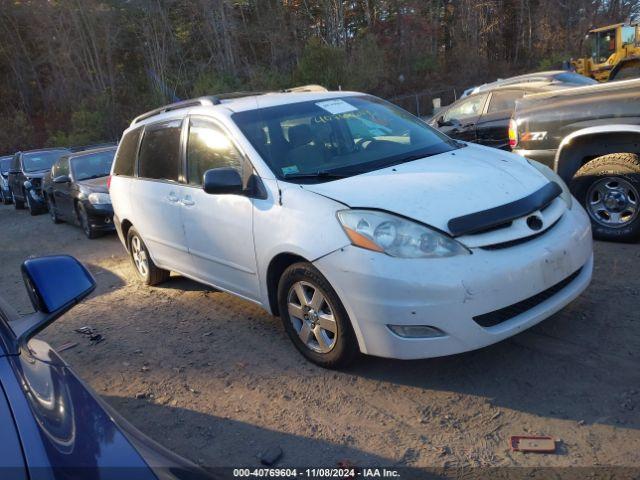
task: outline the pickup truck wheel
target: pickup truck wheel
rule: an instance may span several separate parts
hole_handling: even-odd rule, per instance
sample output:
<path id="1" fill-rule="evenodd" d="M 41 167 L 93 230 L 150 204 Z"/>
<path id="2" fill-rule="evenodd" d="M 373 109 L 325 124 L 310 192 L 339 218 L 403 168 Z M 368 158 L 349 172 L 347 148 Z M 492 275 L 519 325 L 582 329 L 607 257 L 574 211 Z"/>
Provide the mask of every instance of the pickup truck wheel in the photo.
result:
<path id="1" fill-rule="evenodd" d="M 574 195 L 582 204 L 590 216 L 594 237 L 601 240 L 618 241 L 634 241 L 640 238 L 640 159 L 637 154 L 629 153 L 618 153 L 601 156 L 590 161 L 578 170 L 571 182 L 571 190 Z"/>
<path id="2" fill-rule="evenodd" d="M 156 266 L 148 252 L 147 248 L 137 231 L 133 227 L 129 229 L 127 237 L 127 244 L 131 260 L 138 277 L 147 285 L 156 285 L 167 281 L 170 277 L 170 272 Z"/>
<path id="3" fill-rule="evenodd" d="M 24 203 L 24 201 L 20 201 L 16 199 L 15 194 L 12 193 L 12 196 L 14 207 L 16 210 L 23 209 L 25 208 Z"/>
<path id="4" fill-rule="evenodd" d="M 280 315 L 286 332 L 295 346 L 307 359 L 324 368 L 338 368 L 345 367 L 355 359 L 359 351 L 356 339 L 348 315 L 337 294 L 323 275 L 308 262 L 294 264 L 287 268 L 280 279 L 278 287 L 278 298 Z"/>

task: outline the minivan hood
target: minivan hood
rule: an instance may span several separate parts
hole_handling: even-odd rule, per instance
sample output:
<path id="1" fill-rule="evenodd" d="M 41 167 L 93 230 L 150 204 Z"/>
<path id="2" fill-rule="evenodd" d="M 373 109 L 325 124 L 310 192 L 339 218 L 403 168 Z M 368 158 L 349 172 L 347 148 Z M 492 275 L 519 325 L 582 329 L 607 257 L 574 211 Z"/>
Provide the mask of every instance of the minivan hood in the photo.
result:
<path id="1" fill-rule="evenodd" d="M 469 145 L 461 149 L 343 179 L 319 184 L 303 185 L 305 189 L 343 203 L 352 208 L 370 208 L 383 210 L 411 218 L 449 233 L 447 224 L 450 219 L 503 205 L 528 196 L 548 183 L 547 179 L 521 157 L 514 154 L 476 145 Z"/>

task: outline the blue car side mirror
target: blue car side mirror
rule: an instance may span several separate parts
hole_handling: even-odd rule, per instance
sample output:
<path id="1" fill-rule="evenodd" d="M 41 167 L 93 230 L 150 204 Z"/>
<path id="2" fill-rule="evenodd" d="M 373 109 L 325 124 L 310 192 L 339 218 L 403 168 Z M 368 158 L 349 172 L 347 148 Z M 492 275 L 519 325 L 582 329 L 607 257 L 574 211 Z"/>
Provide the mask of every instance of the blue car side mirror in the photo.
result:
<path id="1" fill-rule="evenodd" d="M 69 310 L 92 292 L 96 286 L 95 280 L 86 268 L 74 257 L 66 255 L 55 255 L 28 259 L 22 265 L 21 269 L 26 288 L 33 306 L 36 312 L 12 321 L 11 326 L 18 345 L 23 345 L 33 336 Z"/>
<path id="2" fill-rule="evenodd" d="M 91 293 L 95 287 L 95 281 L 86 268 L 74 257 L 65 255 L 57 255 L 28 259 L 22 265 L 22 275 L 31 301 L 35 309 L 46 314 L 52 314 L 68 306 L 69 308 Z"/>

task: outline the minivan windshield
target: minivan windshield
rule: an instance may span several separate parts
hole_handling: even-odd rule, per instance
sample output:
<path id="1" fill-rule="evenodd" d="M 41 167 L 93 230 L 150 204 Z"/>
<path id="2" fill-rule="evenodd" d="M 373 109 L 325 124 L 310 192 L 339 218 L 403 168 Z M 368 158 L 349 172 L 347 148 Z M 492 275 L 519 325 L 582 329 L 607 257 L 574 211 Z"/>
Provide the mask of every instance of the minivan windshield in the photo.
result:
<path id="1" fill-rule="evenodd" d="M 70 162 L 71 170 L 75 181 L 80 181 L 95 178 L 104 177 L 109 175 L 115 154 L 115 149 L 106 151 L 84 155 L 72 158 Z"/>
<path id="2" fill-rule="evenodd" d="M 439 132 L 407 112 L 383 100 L 369 96 L 343 96 L 335 98 L 302 102 L 235 113 L 232 118 L 277 177 L 297 182 L 318 182 L 355 175 L 453 150 L 462 145 Z"/>
<path id="3" fill-rule="evenodd" d="M 9 172 L 12 160 L 12 157 L 0 157 L 0 173 L 2 174 L 6 174 Z"/>
<path id="4" fill-rule="evenodd" d="M 63 155 L 69 153 L 67 150 L 50 150 L 48 151 L 31 152 L 23 154 L 22 160 L 23 167 L 25 172 L 33 172 L 46 170 L 50 169 L 55 162 Z"/>

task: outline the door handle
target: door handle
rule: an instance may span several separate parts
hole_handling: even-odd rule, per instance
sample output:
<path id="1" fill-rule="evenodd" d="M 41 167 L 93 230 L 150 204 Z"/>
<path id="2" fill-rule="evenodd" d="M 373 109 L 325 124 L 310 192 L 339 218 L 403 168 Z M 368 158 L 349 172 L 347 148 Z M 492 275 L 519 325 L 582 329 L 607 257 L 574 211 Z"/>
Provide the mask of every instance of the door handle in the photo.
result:
<path id="1" fill-rule="evenodd" d="M 195 203 L 191 198 L 191 197 L 187 195 L 182 201 L 182 204 L 185 206 L 191 206 L 195 204 Z"/>
<path id="2" fill-rule="evenodd" d="M 169 202 L 174 203 L 178 202 L 179 200 L 178 196 L 173 192 L 171 192 L 168 196 L 168 198 L 167 198 Z"/>

